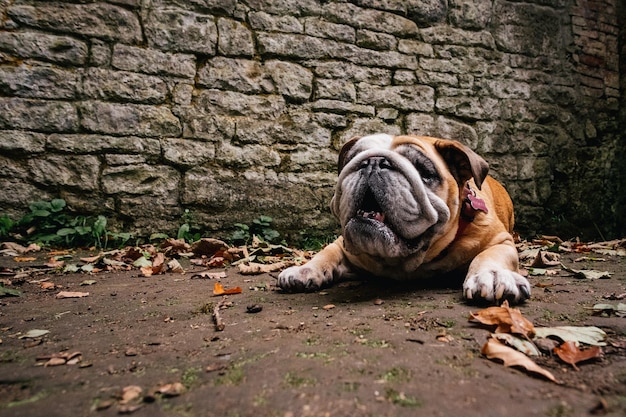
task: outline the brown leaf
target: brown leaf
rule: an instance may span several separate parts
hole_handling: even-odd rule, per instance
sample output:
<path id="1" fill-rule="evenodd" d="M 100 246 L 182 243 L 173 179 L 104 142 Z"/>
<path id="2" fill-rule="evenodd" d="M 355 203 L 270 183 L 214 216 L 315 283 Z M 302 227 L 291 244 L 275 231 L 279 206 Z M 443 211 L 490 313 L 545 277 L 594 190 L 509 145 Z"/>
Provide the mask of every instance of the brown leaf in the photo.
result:
<path id="1" fill-rule="evenodd" d="M 192 252 L 197 256 L 203 256 L 210 257 L 214 255 L 219 251 L 227 251 L 230 247 L 225 243 L 223 241 L 211 238 L 203 238 L 193 244 L 191 248 Z"/>
<path id="2" fill-rule="evenodd" d="M 167 266 L 170 271 L 176 273 L 184 273 L 185 271 L 181 265 L 178 260 L 174 259 L 169 262 L 168 262 Z"/>
<path id="3" fill-rule="evenodd" d="M 470 313 L 469 321 L 478 322 L 482 324 L 496 326 L 495 333 L 514 333 L 523 335 L 532 338 L 535 332 L 533 324 L 530 321 L 523 317 L 520 310 L 509 307 L 508 301 L 504 301 L 501 307 L 491 307 L 481 310 L 476 313 Z"/>
<path id="4" fill-rule="evenodd" d="M 263 264 L 251 262 L 247 265 L 242 263 L 238 265 L 239 273 L 243 275 L 253 275 L 267 273 L 275 272 L 283 269 L 287 267 L 296 264 L 292 261 L 284 261 L 271 264 Z"/>
<path id="5" fill-rule="evenodd" d="M 567 341 L 553 349 L 554 353 L 563 361 L 573 366 L 578 371 L 577 363 L 600 357 L 602 356 L 602 350 L 598 345 L 584 350 L 580 350 L 573 341 Z"/>
<path id="6" fill-rule="evenodd" d="M 165 261 L 165 256 L 163 253 L 159 252 L 160 253 L 157 253 L 153 259 L 152 264 L 154 274 L 155 273 L 160 273 Z"/>
<path id="7" fill-rule="evenodd" d="M 60 268 L 64 266 L 66 262 L 58 260 L 53 257 L 52 256 L 46 264 L 44 265 L 50 268 Z"/>
<path id="8" fill-rule="evenodd" d="M 17 243 L 13 242 L 4 242 L 0 244 L 0 249 L 10 251 L 17 254 L 22 254 L 27 253 L 32 251 L 36 252 L 41 250 L 40 246 L 36 244 L 30 244 L 27 248 Z"/>
<path id="9" fill-rule="evenodd" d="M 40 283 L 40 287 L 45 290 L 55 289 L 55 284 L 52 282 L 46 281 Z"/>
<path id="10" fill-rule="evenodd" d="M 51 357 L 45 364 L 44 362 L 44 367 L 53 366 L 65 365 L 67 361 L 65 358 L 59 357 Z"/>
<path id="11" fill-rule="evenodd" d="M 166 384 L 157 388 L 157 392 L 165 396 L 170 397 L 181 395 L 186 390 L 183 384 L 179 382 L 174 382 L 176 383 Z"/>
<path id="12" fill-rule="evenodd" d="M 225 271 L 217 272 L 203 271 L 201 272 L 196 273 L 190 277 L 193 279 L 194 278 L 215 279 L 220 279 L 228 277 Z"/>
<path id="13" fill-rule="evenodd" d="M 242 292 L 242 290 L 240 287 L 236 287 L 228 289 L 225 289 L 221 283 L 217 282 L 214 285 L 213 294 L 216 295 L 225 295 L 238 294 Z"/>
<path id="14" fill-rule="evenodd" d="M 537 267 L 541 268 L 551 266 L 559 266 L 561 261 L 560 260 L 560 256 L 558 253 L 542 251 L 540 250 L 532 263 L 531 267 Z"/>
<path id="15" fill-rule="evenodd" d="M 187 243 L 186 243 L 184 239 L 178 239 L 168 238 L 161 244 L 161 248 L 165 250 L 170 255 L 190 252 L 191 246 Z"/>
<path id="16" fill-rule="evenodd" d="M 31 257 L 15 257 L 14 260 L 16 262 L 27 262 L 36 261 L 37 258 Z"/>
<path id="17" fill-rule="evenodd" d="M 127 386 L 123 388 L 120 396 L 120 404 L 126 404 L 137 399 L 141 396 L 143 390 L 140 386 L 133 385 Z"/>
<path id="18" fill-rule="evenodd" d="M 519 366 L 527 370 L 527 371 L 541 375 L 553 382 L 559 383 L 551 372 L 542 368 L 534 362 L 528 357 L 522 353 L 514 349 L 503 344 L 497 340 L 492 338 L 489 338 L 486 344 L 481 348 L 481 353 L 490 359 L 498 359 L 502 361 L 505 366 L 510 367 Z"/>
<path id="19" fill-rule="evenodd" d="M 101 257 L 101 255 L 97 255 L 96 256 L 88 257 L 84 257 L 80 258 L 79 257 L 80 261 L 87 263 L 94 263 L 98 261 Z"/>
<path id="20" fill-rule="evenodd" d="M 89 296 L 89 292 L 78 292 L 64 291 L 60 291 L 56 296 L 57 299 L 68 298 L 80 298 Z"/>

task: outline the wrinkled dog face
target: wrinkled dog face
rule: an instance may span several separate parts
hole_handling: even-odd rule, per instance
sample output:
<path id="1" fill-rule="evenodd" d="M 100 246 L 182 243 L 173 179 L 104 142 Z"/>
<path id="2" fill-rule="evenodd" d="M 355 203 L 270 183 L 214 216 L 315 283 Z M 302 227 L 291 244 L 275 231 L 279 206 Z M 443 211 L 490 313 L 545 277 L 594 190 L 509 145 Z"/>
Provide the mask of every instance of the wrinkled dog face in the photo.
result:
<path id="1" fill-rule="evenodd" d="M 335 194 L 331 202 L 331 210 L 341 224 L 346 249 L 354 255 L 365 254 L 376 257 L 388 258 L 405 258 L 426 250 L 432 240 L 450 219 L 450 210 L 446 199 L 449 174 L 434 157 L 426 144 L 422 147 L 416 143 L 396 143 L 390 135 L 372 135 L 355 140 L 351 147 L 347 146 L 345 152 L 340 158 L 340 172 Z"/>

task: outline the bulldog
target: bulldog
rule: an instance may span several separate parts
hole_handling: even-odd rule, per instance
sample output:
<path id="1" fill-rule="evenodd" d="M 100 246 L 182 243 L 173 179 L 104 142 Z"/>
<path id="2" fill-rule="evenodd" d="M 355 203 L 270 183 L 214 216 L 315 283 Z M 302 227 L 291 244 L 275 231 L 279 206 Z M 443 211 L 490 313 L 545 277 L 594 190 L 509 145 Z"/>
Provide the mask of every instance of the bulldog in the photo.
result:
<path id="1" fill-rule="evenodd" d="M 463 296 L 468 300 L 496 303 L 506 299 L 517 304 L 530 297 L 530 283 L 518 272 L 518 255 L 511 232 L 514 224 L 512 201 L 503 186 L 488 175 L 489 166 L 485 160 L 460 142 L 423 136 L 377 134 L 350 139 L 341 149 L 338 162 L 339 178 L 329 207 L 341 226 L 342 235 L 318 253 L 306 264 L 285 269 L 278 277 L 278 286 L 289 292 L 313 291 L 330 285 L 342 277 L 370 274 L 378 277 L 402 280 L 430 277 L 457 271 L 464 273 Z"/>

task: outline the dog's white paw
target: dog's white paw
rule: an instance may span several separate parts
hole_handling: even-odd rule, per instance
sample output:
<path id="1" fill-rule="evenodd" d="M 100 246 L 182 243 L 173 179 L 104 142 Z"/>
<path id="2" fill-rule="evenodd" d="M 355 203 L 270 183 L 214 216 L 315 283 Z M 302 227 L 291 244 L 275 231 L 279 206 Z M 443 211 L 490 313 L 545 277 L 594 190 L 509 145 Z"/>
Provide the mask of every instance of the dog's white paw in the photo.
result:
<path id="1" fill-rule="evenodd" d="M 498 267 L 479 269 L 477 272 L 468 274 L 463 285 L 463 293 L 466 299 L 471 300 L 484 300 L 492 303 L 507 300 L 516 303 L 522 302 L 530 297 L 531 289 L 530 284 L 527 279 L 517 273 L 510 270 Z"/>
<path id="2" fill-rule="evenodd" d="M 308 292 L 317 290 L 321 288 L 326 284 L 330 283 L 331 279 L 321 270 L 307 264 L 302 266 L 293 266 L 286 269 L 279 274 L 277 283 L 280 288 L 289 292 Z"/>

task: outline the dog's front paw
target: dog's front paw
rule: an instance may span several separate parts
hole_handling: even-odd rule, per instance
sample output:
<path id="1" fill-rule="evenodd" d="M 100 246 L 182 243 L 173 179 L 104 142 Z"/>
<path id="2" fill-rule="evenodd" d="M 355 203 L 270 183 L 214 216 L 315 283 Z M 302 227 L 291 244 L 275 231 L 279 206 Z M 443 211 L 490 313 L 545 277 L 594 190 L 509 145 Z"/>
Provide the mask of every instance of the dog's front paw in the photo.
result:
<path id="1" fill-rule="evenodd" d="M 529 281 L 519 274 L 507 269 L 495 267 L 477 270 L 477 272 L 468 274 L 463 285 L 463 292 L 466 299 L 471 300 L 484 300 L 492 303 L 504 300 L 508 300 L 515 303 L 521 302 L 529 298 L 531 290 Z"/>
<path id="2" fill-rule="evenodd" d="M 306 292 L 315 291 L 321 288 L 331 280 L 326 277 L 324 272 L 309 265 L 305 265 L 301 266 L 293 266 L 286 269 L 279 274 L 277 284 L 282 289 L 289 292 Z"/>

